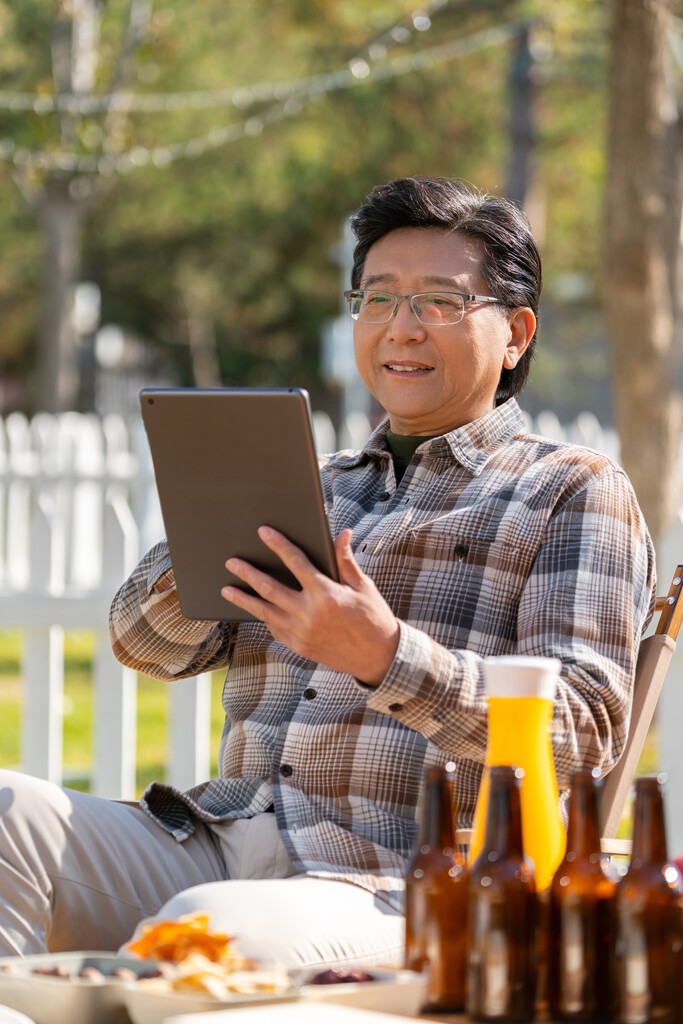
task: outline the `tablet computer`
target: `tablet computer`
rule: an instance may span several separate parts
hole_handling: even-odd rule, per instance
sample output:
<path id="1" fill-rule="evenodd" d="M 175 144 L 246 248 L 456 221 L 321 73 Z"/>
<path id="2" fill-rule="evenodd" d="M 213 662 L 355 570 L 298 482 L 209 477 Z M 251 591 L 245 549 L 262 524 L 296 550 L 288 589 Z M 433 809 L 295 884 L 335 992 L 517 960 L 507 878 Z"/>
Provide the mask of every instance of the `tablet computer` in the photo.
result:
<path id="1" fill-rule="evenodd" d="M 253 620 L 253 616 L 221 597 L 221 588 L 228 583 L 251 590 L 225 568 L 226 559 L 237 555 L 295 589 L 300 589 L 296 580 L 257 535 L 258 526 L 269 525 L 279 530 L 302 549 L 319 569 L 337 580 L 336 560 L 326 517 L 307 392 L 294 388 L 256 389 L 248 388 L 145 388 L 140 395 L 141 408 L 152 457 L 160 505 L 181 608 L 186 618 L 234 621 Z"/>

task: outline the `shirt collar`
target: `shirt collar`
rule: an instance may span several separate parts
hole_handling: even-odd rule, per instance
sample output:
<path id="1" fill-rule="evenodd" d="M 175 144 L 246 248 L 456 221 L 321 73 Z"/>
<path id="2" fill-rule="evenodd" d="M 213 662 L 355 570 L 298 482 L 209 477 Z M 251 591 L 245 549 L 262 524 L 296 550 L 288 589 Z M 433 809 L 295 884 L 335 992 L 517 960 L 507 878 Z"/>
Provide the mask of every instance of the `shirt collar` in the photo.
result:
<path id="1" fill-rule="evenodd" d="M 449 455 L 475 476 L 480 474 L 489 458 L 501 445 L 517 434 L 526 431 L 525 419 L 515 398 L 511 398 L 484 416 L 443 435 L 431 439 L 425 443 L 425 451 L 438 455 Z M 357 452 L 342 453 L 334 460 L 338 468 L 353 468 L 369 458 L 385 459 L 390 455 L 385 436 L 390 422 L 387 418 L 380 423 L 361 450 Z"/>

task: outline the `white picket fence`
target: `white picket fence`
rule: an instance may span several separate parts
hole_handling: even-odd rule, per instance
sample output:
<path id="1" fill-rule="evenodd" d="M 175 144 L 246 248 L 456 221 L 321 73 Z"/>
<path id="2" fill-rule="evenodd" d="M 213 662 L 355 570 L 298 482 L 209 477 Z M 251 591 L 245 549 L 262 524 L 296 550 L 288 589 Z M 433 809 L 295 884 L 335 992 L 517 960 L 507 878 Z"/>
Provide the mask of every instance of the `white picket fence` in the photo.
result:
<path id="1" fill-rule="evenodd" d="M 108 612 L 113 594 L 142 554 L 163 532 L 146 440 L 140 425 L 117 416 L 97 418 L 70 413 L 57 417 L 40 414 L 30 420 L 17 413 L 0 420 L 0 630 L 21 630 L 22 722 L 20 768 L 32 774 L 61 783 L 63 776 L 62 737 L 63 732 L 64 632 L 68 629 L 92 631 L 95 637 L 93 677 L 95 714 L 91 784 L 93 791 L 103 796 L 129 798 L 135 795 L 137 681 L 135 673 L 118 664 L 111 653 L 108 631 Z M 166 778 L 183 788 L 209 772 L 210 682 L 209 675 L 177 683 L 171 688 L 168 751 Z"/>
<path id="2" fill-rule="evenodd" d="M 139 417 L 128 420 L 113 414 L 101 418 L 69 412 L 56 417 L 41 413 L 31 419 L 15 412 L 0 420 L 0 644 L 3 630 L 21 631 L 22 723 L 20 769 L 60 783 L 64 777 L 63 742 L 64 630 L 90 630 L 95 636 L 93 679 L 95 713 L 91 779 L 92 792 L 112 798 L 131 798 L 135 792 L 137 685 L 135 674 L 117 663 L 110 650 L 107 613 L 113 594 L 141 556 L 163 533 L 147 442 Z M 209 776 L 210 674 L 169 685 L 166 781 L 183 790 Z M 659 734 L 660 766 L 671 774 L 668 814 L 674 847 L 683 852 L 683 770 L 677 726 L 683 718 L 683 653 L 677 655 L 662 700 Z M 529 428 L 543 435 L 585 444 L 618 459 L 618 441 L 591 413 L 583 413 L 570 425 L 562 425 L 554 414 L 545 412 L 529 423 Z M 370 430 L 367 418 L 358 412 L 348 419 L 337 438 L 329 418 L 318 412 L 314 417 L 317 446 L 320 451 L 361 444 Z M 662 586 L 668 585 L 671 567 L 683 559 L 683 520 L 680 516 L 660 548 Z"/>
<path id="3" fill-rule="evenodd" d="M 69 412 L 59 416 L 40 414 L 30 419 L 16 412 L 0 420 L 0 632 L 17 629 L 21 632 L 22 724 L 19 768 L 56 782 L 63 782 L 64 630 L 87 630 L 95 634 L 93 678 L 95 715 L 91 780 L 92 792 L 112 798 L 131 798 L 135 792 L 137 692 L 137 675 L 117 663 L 110 650 L 107 613 L 114 593 L 141 556 L 164 534 L 146 437 L 139 417 L 127 420 L 114 414 L 101 418 Z M 209 673 L 170 685 L 165 780 L 182 790 L 210 776 L 211 677 Z M 329 417 L 316 412 L 314 419 L 318 448 L 332 451 L 337 441 Z M 345 443 L 359 443 L 359 433 L 368 427 L 357 418 L 347 425 Z"/>

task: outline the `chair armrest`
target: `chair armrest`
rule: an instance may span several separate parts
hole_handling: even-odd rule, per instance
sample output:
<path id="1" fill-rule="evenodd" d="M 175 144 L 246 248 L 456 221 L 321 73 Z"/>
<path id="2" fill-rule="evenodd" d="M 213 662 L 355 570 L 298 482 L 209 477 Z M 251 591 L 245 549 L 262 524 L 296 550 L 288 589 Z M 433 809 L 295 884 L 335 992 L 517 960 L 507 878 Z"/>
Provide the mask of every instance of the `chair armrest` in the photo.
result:
<path id="1" fill-rule="evenodd" d="M 601 849 L 602 853 L 613 856 L 630 856 L 631 850 L 631 840 L 623 839 L 607 838 L 603 837 L 601 840 Z M 472 829 L 458 829 L 456 832 L 456 844 L 468 846 L 472 836 Z"/>

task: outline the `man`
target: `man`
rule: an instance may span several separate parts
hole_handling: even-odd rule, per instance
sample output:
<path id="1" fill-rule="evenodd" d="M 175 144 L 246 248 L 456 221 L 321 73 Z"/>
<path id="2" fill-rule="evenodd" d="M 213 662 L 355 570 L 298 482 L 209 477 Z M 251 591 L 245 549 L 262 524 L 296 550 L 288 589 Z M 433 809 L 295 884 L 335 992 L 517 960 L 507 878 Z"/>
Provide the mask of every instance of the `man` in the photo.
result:
<path id="1" fill-rule="evenodd" d="M 9 804 L 0 868 L 0 931 L 8 951 L 118 947 L 143 919 L 208 909 L 215 924 L 237 936 L 245 953 L 289 963 L 391 962 L 401 959 L 403 874 L 414 842 L 424 767 L 453 760 L 457 763 L 457 824 L 470 824 L 487 744 L 482 665 L 486 656 L 515 653 L 558 657 L 562 664 L 553 719 L 553 752 L 561 790 L 577 766 L 613 766 L 625 741 L 638 643 L 654 606 L 653 549 L 629 482 L 617 466 L 595 452 L 527 435 L 515 397 L 525 382 L 535 343 L 541 268 L 537 247 L 521 212 L 513 205 L 446 179 L 402 179 L 375 189 L 353 219 L 357 240 L 349 301 L 358 371 L 388 415 L 360 452 L 342 452 L 324 459 L 322 478 L 339 568 L 339 584 L 321 575 L 287 539 L 264 524 L 262 538 L 294 573 L 303 589 L 293 592 L 239 559 L 229 558 L 228 567 L 253 588 L 256 597 L 226 587 L 223 596 L 254 613 L 257 621 L 233 624 L 184 620 L 180 612 L 166 543 L 152 548 L 115 597 L 111 613 L 112 648 L 124 664 L 168 680 L 222 667 L 229 669 L 223 694 L 226 722 L 219 758 L 219 777 L 183 794 L 153 783 L 137 807 L 127 807 L 29 780 L 4 779 Z"/>

